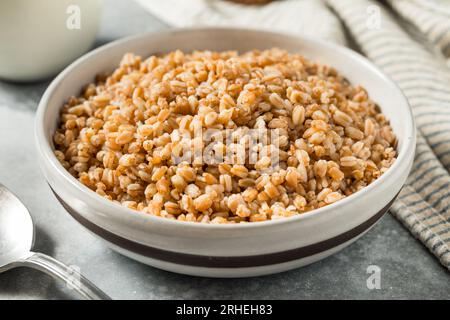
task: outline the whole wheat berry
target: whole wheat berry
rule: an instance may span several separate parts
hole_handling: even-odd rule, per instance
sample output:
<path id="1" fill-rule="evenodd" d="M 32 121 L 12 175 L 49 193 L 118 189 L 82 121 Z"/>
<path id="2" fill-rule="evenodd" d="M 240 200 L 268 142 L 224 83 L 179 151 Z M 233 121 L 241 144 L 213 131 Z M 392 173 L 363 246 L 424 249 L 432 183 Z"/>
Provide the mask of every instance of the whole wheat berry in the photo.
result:
<path id="1" fill-rule="evenodd" d="M 310 61 L 299 55 L 275 48 L 264 51 L 252 51 L 241 54 L 234 51 L 221 52 L 199 51 L 188 53 L 177 51 L 145 59 L 130 53 L 125 55 L 117 68 L 108 77 L 99 77 L 98 82 L 87 85 L 79 97 L 71 97 L 62 108 L 59 126 L 54 134 L 55 156 L 70 173 L 99 195 L 129 208 L 164 218 L 212 224 L 257 222 L 294 216 L 335 202 L 360 190 L 381 176 L 395 161 L 397 140 L 388 121 L 362 87 L 352 85 L 333 68 Z M 263 132 L 263 139 L 253 139 Z"/>

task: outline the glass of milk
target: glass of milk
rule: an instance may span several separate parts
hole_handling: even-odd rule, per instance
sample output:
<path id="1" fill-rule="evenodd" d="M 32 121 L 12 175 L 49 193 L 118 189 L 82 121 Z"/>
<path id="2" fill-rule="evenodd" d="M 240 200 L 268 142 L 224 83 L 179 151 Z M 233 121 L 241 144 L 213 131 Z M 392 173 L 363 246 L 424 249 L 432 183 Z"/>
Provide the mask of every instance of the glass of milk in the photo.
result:
<path id="1" fill-rule="evenodd" d="M 0 0 L 0 79 L 15 81 L 34 81 L 48 78 L 54 75 L 75 59 L 90 49 L 95 40 L 100 18 L 102 0 Z"/>

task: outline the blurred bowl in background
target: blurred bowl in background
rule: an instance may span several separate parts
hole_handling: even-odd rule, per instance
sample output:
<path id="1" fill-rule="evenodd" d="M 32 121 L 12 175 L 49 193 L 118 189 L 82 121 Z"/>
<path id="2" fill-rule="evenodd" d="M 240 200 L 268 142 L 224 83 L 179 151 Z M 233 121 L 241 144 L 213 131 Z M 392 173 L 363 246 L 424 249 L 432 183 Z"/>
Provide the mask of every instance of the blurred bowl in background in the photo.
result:
<path id="1" fill-rule="evenodd" d="M 0 5 L 0 78 L 15 81 L 33 81 L 47 78 L 54 75 L 71 62 L 90 49 L 95 40 L 99 24 L 102 0 L 1 0 Z"/>

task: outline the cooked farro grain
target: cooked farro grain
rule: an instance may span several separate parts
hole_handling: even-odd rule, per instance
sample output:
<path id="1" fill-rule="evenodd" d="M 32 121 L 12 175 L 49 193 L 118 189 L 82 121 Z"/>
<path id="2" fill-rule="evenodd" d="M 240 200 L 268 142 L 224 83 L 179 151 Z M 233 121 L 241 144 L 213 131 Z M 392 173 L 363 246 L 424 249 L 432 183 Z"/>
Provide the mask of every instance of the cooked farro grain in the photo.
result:
<path id="1" fill-rule="evenodd" d="M 333 203 L 360 190 L 382 175 L 395 161 L 396 138 L 388 122 L 363 88 L 351 85 L 331 67 L 314 63 L 298 55 L 275 49 L 249 52 L 240 55 L 235 52 L 195 52 L 188 54 L 177 51 L 159 57 L 153 56 L 145 60 L 132 54 L 126 54 L 117 69 L 108 76 L 98 76 L 95 84 L 89 84 L 80 97 L 71 97 L 62 109 L 60 125 L 54 135 L 56 157 L 69 172 L 99 195 L 133 209 L 157 216 L 191 222 L 216 223 L 256 222 L 293 216 Z M 253 144 L 252 129 L 271 131 L 271 139 Z M 206 162 L 202 154 L 199 159 L 194 147 L 213 155 Z M 215 129 L 210 137 L 196 135 L 197 130 Z M 192 161 L 176 161 L 182 155 Z M 254 159 L 249 155 L 254 151 L 259 155 Z M 222 157 L 231 153 L 231 158 Z"/>

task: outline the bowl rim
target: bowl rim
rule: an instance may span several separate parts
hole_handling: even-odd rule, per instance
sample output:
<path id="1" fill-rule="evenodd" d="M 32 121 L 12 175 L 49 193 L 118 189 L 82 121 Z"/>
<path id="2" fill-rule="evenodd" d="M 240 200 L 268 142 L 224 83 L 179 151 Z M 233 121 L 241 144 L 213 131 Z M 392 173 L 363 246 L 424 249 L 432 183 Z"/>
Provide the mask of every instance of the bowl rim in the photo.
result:
<path id="1" fill-rule="evenodd" d="M 360 54 L 346 47 L 318 39 L 302 35 L 300 36 L 251 28 L 221 27 L 189 27 L 187 28 L 176 28 L 154 32 L 148 32 L 122 38 L 103 45 L 88 52 L 67 66 L 48 86 L 39 103 L 35 119 L 35 141 L 39 154 L 44 162 L 51 166 L 54 172 L 61 177 L 83 195 L 79 199 L 86 197 L 107 209 L 120 213 L 133 219 L 139 217 L 156 225 L 200 229 L 248 229 L 261 228 L 278 225 L 291 224 L 298 221 L 312 218 L 321 215 L 330 214 L 345 206 L 350 202 L 361 199 L 366 193 L 376 189 L 383 188 L 383 183 L 391 178 L 396 171 L 405 164 L 408 159 L 413 157 L 416 144 L 416 125 L 409 102 L 397 84 L 386 75 L 369 60 Z M 141 39 L 145 39 L 152 35 L 165 36 L 202 31 L 213 32 L 235 32 L 258 33 L 262 35 L 280 36 L 286 39 L 290 38 L 293 41 L 305 41 L 312 45 L 320 46 L 349 57 L 380 78 L 392 90 L 396 90 L 404 100 L 404 107 L 407 117 L 404 122 L 405 130 L 409 135 L 404 137 L 402 147 L 398 152 L 397 158 L 393 165 L 382 175 L 372 183 L 360 190 L 332 204 L 297 215 L 280 219 L 252 223 L 222 224 L 195 223 L 175 220 L 154 216 L 144 212 L 131 209 L 104 198 L 93 191 L 73 177 L 60 163 L 54 154 L 50 141 L 46 139 L 44 124 L 44 118 L 48 106 L 48 102 L 54 91 L 65 78 L 70 73 L 85 61 L 116 46 Z"/>

